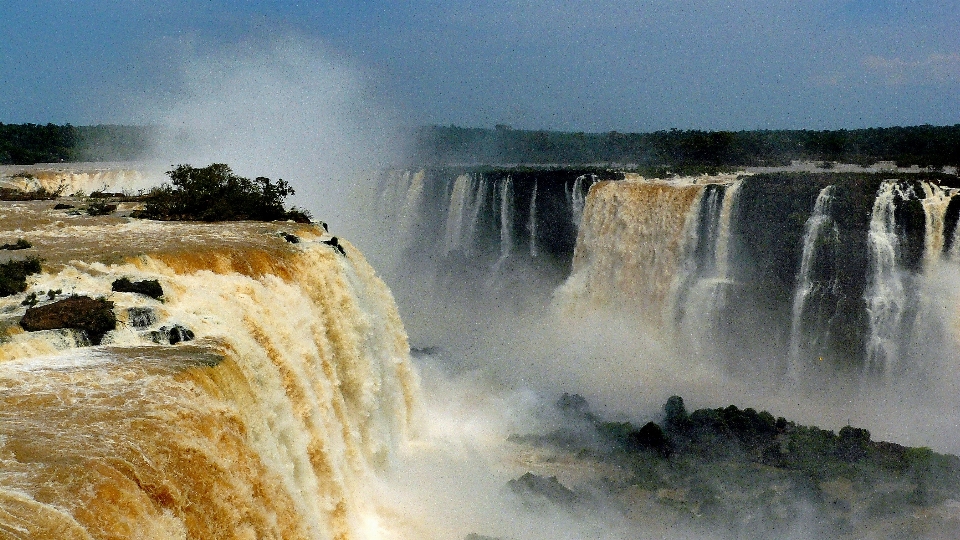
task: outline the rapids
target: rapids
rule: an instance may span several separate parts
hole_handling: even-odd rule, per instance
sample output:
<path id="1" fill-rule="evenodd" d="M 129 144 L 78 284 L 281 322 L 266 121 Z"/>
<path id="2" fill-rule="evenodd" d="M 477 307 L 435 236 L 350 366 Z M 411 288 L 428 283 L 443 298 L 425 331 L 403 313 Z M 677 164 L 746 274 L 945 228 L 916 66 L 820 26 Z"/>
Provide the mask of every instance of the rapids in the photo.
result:
<path id="1" fill-rule="evenodd" d="M 18 325 L 25 293 L 0 300 L 4 336 L 0 345 L 0 536 L 7 538 L 364 538 L 379 527 L 381 512 L 371 482 L 412 430 L 419 392 L 406 337 L 391 294 L 357 250 L 342 239 L 346 257 L 321 242 L 329 237 L 319 226 L 288 223 L 199 224 L 147 222 L 112 216 L 92 218 L 52 211 L 50 202 L 2 203 L 0 229 L 35 246 L 22 254 L 42 256 L 44 273 L 28 277 L 28 290 L 45 302 L 73 293 L 112 301 L 120 323 L 98 347 L 80 347 L 74 331 L 24 332 Z M 113 279 L 158 279 L 165 291 L 162 300 L 110 290 Z M 155 330 L 176 324 L 191 329 L 197 339 L 172 345 L 155 343 Z M 279 233 L 298 235 L 301 243 L 289 244 Z M 153 316 L 135 322 L 134 315 L 147 312 Z"/>

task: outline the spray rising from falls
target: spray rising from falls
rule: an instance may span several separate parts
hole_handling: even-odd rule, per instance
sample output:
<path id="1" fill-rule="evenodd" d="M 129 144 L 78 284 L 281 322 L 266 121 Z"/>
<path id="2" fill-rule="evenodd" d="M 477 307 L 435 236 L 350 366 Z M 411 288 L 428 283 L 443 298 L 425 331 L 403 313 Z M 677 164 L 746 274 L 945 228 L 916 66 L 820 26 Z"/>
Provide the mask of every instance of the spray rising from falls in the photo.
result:
<path id="1" fill-rule="evenodd" d="M 345 256 L 323 242 L 329 238 L 317 227 L 264 224 L 199 225 L 127 221 L 123 218 L 85 218 L 65 227 L 36 204 L 7 208 L 3 220 L 31 225 L 29 240 L 46 260 L 44 273 L 31 277 L 27 293 L 3 299 L 7 337 L 0 347 L 0 536 L 19 538 L 363 538 L 387 526 L 370 481 L 410 430 L 418 383 L 409 361 L 406 337 L 390 294 L 356 250 L 344 241 Z M 107 298 L 120 324 L 106 333 L 101 346 L 78 348 L 77 330 L 21 331 L 16 323 L 25 308 L 19 304 L 30 291 L 49 305 L 69 294 Z M 163 302 L 140 294 L 114 291 L 112 283 L 121 277 L 158 280 L 163 290 Z M 299 244 L 287 243 L 279 232 L 297 235 Z"/>

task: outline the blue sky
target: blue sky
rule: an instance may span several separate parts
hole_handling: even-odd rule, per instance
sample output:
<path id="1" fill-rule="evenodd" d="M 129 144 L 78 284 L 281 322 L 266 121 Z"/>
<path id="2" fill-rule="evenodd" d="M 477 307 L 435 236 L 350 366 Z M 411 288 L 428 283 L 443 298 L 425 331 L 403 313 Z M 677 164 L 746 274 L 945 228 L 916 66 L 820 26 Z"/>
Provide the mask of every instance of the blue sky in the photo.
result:
<path id="1" fill-rule="evenodd" d="M 77 124 L 144 121 L 143 107 L 175 102 L 189 83 L 184 66 L 194 61 L 269 48 L 273 41 L 295 39 L 321 52 L 327 61 L 350 67 L 376 102 L 389 105 L 409 125 L 430 123 L 482 126 L 504 123 L 520 128 L 596 131 L 642 131 L 665 129 L 853 128 L 875 126 L 960 123 L 960 3 L 953 0 L 743 0 L 738 2 L 713 0 L 578 1 L 550 2 L 544 0 L 285 2 L 159 0 L 155 1 L 0 2 L 0 122 L 70 122 Z"/>

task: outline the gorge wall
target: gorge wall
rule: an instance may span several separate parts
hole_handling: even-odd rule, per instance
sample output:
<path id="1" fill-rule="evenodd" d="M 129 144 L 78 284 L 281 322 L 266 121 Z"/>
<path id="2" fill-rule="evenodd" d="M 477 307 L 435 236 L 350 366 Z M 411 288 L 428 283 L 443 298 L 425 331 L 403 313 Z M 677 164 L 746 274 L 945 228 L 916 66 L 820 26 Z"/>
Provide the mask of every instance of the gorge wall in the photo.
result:
<path id="1" fill-rule="evenodd" d="M 621 172 L 548 171 L 396 171 L 382 175 L 378 212 L 396 226 L 393 235 L 404 268 L 431 268 L 443 288 L 475 289 L 478 296 L 508 290 L 519 297 L 529 293 L 527 282 L 550 283 L 536 294 L 551 295 L 555 307 L 569 314 L 601 310 L 621 312 L 639 320 L 638 330 L 657 334 L 681 352 L 734 368 L 760 368 L 785 384 L 842 371 L 863 382 L 906 374 L 920 378 L 931 377 L 956 354 L 956 299 L 949 284 L 958 268 L 958 178 L 940 173 L 893 176 L 886 174 L 802 173 L 709 176 L 648 180 Z"/>

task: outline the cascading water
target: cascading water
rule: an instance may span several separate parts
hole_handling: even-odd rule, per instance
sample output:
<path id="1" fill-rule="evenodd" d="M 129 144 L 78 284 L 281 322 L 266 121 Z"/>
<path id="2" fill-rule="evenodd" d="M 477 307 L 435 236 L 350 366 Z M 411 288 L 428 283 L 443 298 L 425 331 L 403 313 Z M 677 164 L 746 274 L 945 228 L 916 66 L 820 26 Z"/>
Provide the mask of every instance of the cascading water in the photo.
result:
<path id="1" fill-rule="evenodd" d="M 737 181 L 729 184 L 708 184 L 704 189 L 699 208 L 691 212 L 691 216 L 696 215 L 696 223 L 689 226 L 688 245 L 672 302 L 674 318 L 681 333 L 699 355 L 704 355 L 716 348 L 728 288 L 733 280 L 730 271 L 730 248 L 731 226 L 733 210 L 742 181 Z"/>
<path id="2" fill-rule="evenodd" d="M 788 378 L 796 383 L 802 374 L 804 358 L 801 345 L 804 309 L 809 296 L 814 292 L 815 287 L 828 287 L 835 283 L 835 279 L 826 284 L 816 282 L 813 274 L 815 259 L 818 255 L 818 248 L 825 243 L 836 246 L 839 241 L 839 232 L 830 215 L 835 186 L 831 185 L 822 189 L 818 195 L 813 210 L 804 227 L 803 246 L 800 269 L 797 275 L 797 284 L 793 299 L 789 348 Z M 828 235 L 832 241 L 823 242 Z"/>
<path id="3" fill-rule="evenodd" d="M 573 222 L 578 225 L 581 223 L 586 202 L 586 197 L 583 184 L 587 179 L 587 175 L 581 175 L 574 180 L 572 187 L 567 190 L 567 197 L 568 203 L 572 216 Z M 591 182 L 597 181 L 595 175 L 591 175 Z"/>
<path id="4" fill-rule="evenodd" d="M 901 331 L 901 320 L 907 299 L 903 277 L 898 265 L 899 240 L 897 234 L 895 216 L 895 202 L 898 197 L 903 198 L 907 196 L 897 181 L 885 181 L 878 191 L 871 216 L 868 238 L 871 271 L 865 295 L 869 320 L 869 333 L 865 361 L 866 371 L 876 371 L 889 376 L 896 365 L 899 357 L 898 337 Z"/>
<path id="5" fill-rule="evenodd" d="M 511 177 L 507 176 L 500 184 L 499 201 L 499 219 L 500 255 L 493 267 L 491 273 L 491 279 L 495 279 L 503 265 L 510 257 L 514 248 L 513 228 L 514 218 L 514 203 Z"/>
<path id="6" fill-rule="evenodd" d="M 928 269 L 942 259 L 946 236 L 945 227 L 945 220 L 947 209 L 953 196 L 958 192 L 953 189 L 946 189 L 938 185 L 924 181 L 921 185 L 925 196 L 921 201 L 924 210 L 925 220 L 924 267 Z"/>
<path id="7" fill-rule="evenodd" d="M 536 207 L 537 189 L 538 185 L 535 181 L 529 208 L 529 216 L 527 224 L 527 228 L 529 233 L 529 246 L 530 256 L 534 258 L 538 256 L 539 253 L 537 245 L 537 222 Z"/>
<path id="8" fill-rule="evenodd" d="M 471 237 L 464 234 L 470 229 L 470 223 L 466 223 L 465 219 L 469 211 L 469 198 L 472 194 L 472 176 L 465 174 L 457 177 L 451 194 L 443 245 L 444 255 L 448 255 L 452 252 L 464 248 L 466 243 Z"/>
<path id="9" fill-rule="evenodd" d="M 329 239 L 319 227 L 247 223 L 229 225 L 140 222 L 110 217 L 85 219 L 66 226 L 43 205 L 30 203 L 7 206 L 0 223 L 6 231 L 30 225 L 27 237 L 44 259 L 45 273 L 30 277 L 27 292 L 39 293 L 42 305 L 71 294 L 108 298 L 121 324 L 96 347 L 75 348 L 84 340 L 68 340 L 60 330 L 24 332 L 17 326 L 25 293 L 1 300 L 6 338 L 0 348 L 0 536 L 14 538 L 368 538 L 370 526 L 383 523 L 370 480 L 410 429 L 418 392 L 405 334 L 390 293 L 352 245 L 341 240 L 346 256 L 322 242 Z M 111 282 L 120 277 L 160 280 L 164 301 L 137 294 L 112 291 Z M 190 328 L 196 340 L 171 344 L 169 328 Z M 279 232 L 298 235 L 298 244 L 287 243 Z"/>

